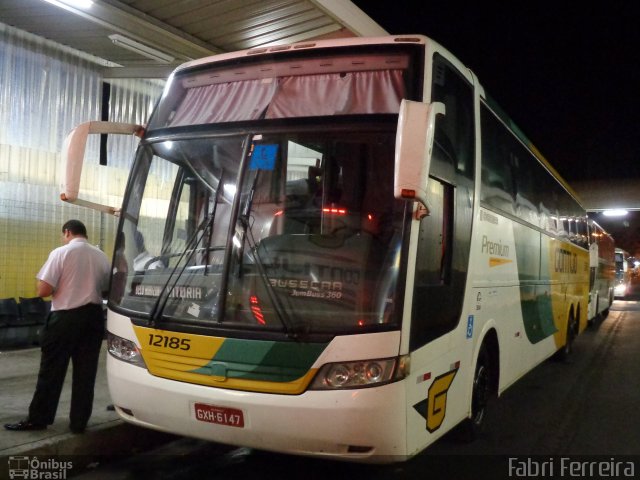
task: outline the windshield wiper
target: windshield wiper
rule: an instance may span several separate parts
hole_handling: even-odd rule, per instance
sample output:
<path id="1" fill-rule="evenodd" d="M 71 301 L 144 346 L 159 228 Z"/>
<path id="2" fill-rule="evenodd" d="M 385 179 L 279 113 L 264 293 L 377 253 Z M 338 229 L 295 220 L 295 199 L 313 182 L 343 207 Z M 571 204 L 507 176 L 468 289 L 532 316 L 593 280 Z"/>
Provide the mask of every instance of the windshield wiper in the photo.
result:
<path id="1" fill-rule="evenodd" d="M 162 287 L 157 299 L 150 314 L 149 322 L 149 326 L 155 326 L 160 319 L 165 308 L 171 293 L 191 260 L 197 249 L 195 248 L 203 238 L 206 232 L 206 228 L 212 225 L 214 217 L 213 212 L 210 217 L 203 220 L 189 240 L 178 260 L 175 266 L 170 272 L 166 281 Z M 173 284 L 169 288 L 169 284 L 176 273 L 187 253 L 188 257 L 182 266 L 179 273 L 175 277 Z M 200 238 L 196 238 L 199 232 L 203 232 Z"/>
<path id="2" fill-rule="evenodd" d="M 242 229 L 242 237 L 240 243 L 238 276 L 240 276 L 242 271 L 244 252 L 244 241 L 248 243 L 252 254 L 255 266 L 264 285 L 272 305 L 273 305 L 276 316 L 284 328 L 285 334 L 291 338 L 298 338 L 300 332 L 296 331 L 294 324 L 288 316 L 288 311 L 284 308 L 280 299 L 274 290 L 269 278 L 264 268 L 264 265 L 259 255 L 250 223 L 250 214 L 257 184 L 261 171 L 257 169 L 244 207 L 242 213 L 238 216 L 238 221 L 241 225 Z"/>
<path id="3" fill-rule="evenodd" d="M 149 322 L 149 326 L 155 326 L 161 318 L 171 293 L 189 264 L 197 250 L 197 247 L 205 236 L 208 229 L 212 229 L 216 215 L 218 202 L 218 194 L 220 187 L 214 193 L 214 203 L 212 211 L 209 217 L 205 217 L 188 240 L 183 251 L 178 259 L 175 266 L 170 272 L 166 281 L 162 287 L 157 299 L 150 313 Z M 179 272 L 175 277 L 173 284 L 169 287 L 171 281 L 181 264 L 183 265 Z M 222 185 L 224 173 L 219 180 L 218 186 Z M 181 263 L 187 254 L 189 255 L 184 262 L 185 263 Z M 202 233 L 199 238 L 198 233 Z M 208 183 L 207 186 L 211 187 Z"/>
<path id="4" fill-rule="evenodd" d="M 242 274 L 244 246 L 244 242 L 247 235 L 247 232 L 250 228 L 250 214 L 257 183 L 260 172 L 260 170 L 256 170 L 250 191 L 248 193 L 246 202 L 242 211 L 238 217 L 238 221 L 242 228 L 242 237 L 240 243 L 238 259 L 239 264 L 238 273 L 239 278 Z"/>
<path id="5" fill-rule="evenodd" d="M 285 333 L 289 338 L 296 339 L 300 339 L 303 333 L 307 333 L 296 327 L 296 326 L 289 316 L 288 310 L 283 305 L 281 300 L 275 291 L 265 270 L 262 260 L 259 255 L 257 246 L 253 237 L 252 231 L 248 224 L 244 228 L 244 236 L 249 245 L 256 268 L 266 290 L 276 316 L 282 325 Z"/>

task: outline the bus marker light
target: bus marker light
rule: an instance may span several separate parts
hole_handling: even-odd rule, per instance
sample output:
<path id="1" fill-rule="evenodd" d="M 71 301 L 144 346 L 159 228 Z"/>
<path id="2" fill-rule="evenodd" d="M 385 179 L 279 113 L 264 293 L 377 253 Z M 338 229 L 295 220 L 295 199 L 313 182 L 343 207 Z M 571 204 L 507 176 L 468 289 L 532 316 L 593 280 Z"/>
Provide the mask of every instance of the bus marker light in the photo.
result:
<path id="1" fill-rule="evenodd" d="M 402 189 L 401 192 L 401 196 L 404 198 L 410 199 L 414 199 L 416 195 L 416 194 L 415 190 L 409 189 Z"/>
<path id="2" fill-rule="evenodd" d="M 253 294 L 250 298 L 251 307 L 250 308 L 253 315 L 256 321 L 262 325 L 267 325 L 259 303 L 258 297 Z"/>
<path id="3" fill-rule="evenodd" d="M 346 209 L 342 208 L 331 207 L 331 208 L 326 207 L 322 209 L 323 213 L 328 213 L 336 215 L 346 215 L 347 213 Z"/>

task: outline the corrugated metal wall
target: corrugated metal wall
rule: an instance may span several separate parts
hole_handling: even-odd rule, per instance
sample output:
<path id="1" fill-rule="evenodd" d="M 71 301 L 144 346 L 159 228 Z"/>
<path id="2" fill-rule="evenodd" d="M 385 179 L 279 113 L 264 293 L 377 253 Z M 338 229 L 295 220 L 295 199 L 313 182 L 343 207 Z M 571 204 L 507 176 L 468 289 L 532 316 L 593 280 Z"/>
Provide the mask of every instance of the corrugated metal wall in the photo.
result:
<path id="1" fill-rule="evenodd" d="M 61 245 L 60 228 L 67 219 L 77 218 L 86 224 L 91 242 L 98 245 L 111 257 L 117 219 L 88 209 L 68 205 L 59 200 L 60 151 L 66 134 L 79 123 L 101 119 L 103 81 L 98 66 L 50 42 L 0 23 L 0 298 L 35 296 L 36 274 L 53 248 Z M 133 137 L 118 136 L 109 139 L 108 166 L 99 166 L 99 141 L 97 136 L 89 141 L 81 188 L 81 197 L 119 207 L 137 142 Z M 161 92 L 163 82 L 138 80 L 110 81 L 109 120 L 144 123 Z"/>

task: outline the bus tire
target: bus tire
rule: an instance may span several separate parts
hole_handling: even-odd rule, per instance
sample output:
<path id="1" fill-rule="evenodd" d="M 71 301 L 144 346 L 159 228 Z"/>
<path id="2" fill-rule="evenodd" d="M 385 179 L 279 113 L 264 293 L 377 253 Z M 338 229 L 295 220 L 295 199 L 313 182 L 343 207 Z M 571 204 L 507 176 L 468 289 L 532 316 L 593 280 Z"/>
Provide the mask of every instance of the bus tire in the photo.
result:
<path id="1" fill-rule="evenodd" d="M 485 341 L 483 343 L 478 354 L 472 387 L 471 414 L 460 426 L 460 433 L 459 438 L 465 443 L 474 441 L 483 432 L 486 425 L 486 421 L 494 399 L 494 377 L 497 370 L 497 365 L 493 365 L 495 356 L 493 358 Z"/>
<path id="2" fill-rule="evenodd" d="M 577 335 L 577 330 L 578 326 L 573 312 L 570 312 L 567 324 L 566 340 L 564 345 L 558 350 L 554 356 L 554 359 L 558 361 L 567 361 L 570 357 L 573 352 L 573 344 L 575 339 Z"/>
<path id="3" fill-rule="evenodd" d="M 590 319 L 588 320 L 587 325 L 589 327 L 596 327 L 600 320 L 599 305 L 599 296 L 596 295 L 596 305 L 595 312 L 594 316 Z"/>

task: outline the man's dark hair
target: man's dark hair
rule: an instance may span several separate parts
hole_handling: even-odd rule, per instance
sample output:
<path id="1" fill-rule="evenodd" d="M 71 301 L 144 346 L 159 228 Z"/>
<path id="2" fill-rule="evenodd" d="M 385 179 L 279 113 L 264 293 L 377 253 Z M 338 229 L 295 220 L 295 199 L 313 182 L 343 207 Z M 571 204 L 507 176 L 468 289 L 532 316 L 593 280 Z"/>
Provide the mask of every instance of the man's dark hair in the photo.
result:
<path id="1" fill-rule="evenodd" d="M 68 220 L 62 227 L 62 231 L 63 233 L 67 230 L 71 232 L 73 235 L 77 235 L 87 237 L 87 231 L 85 225 L 81 221 L 77 220 Z"/>

